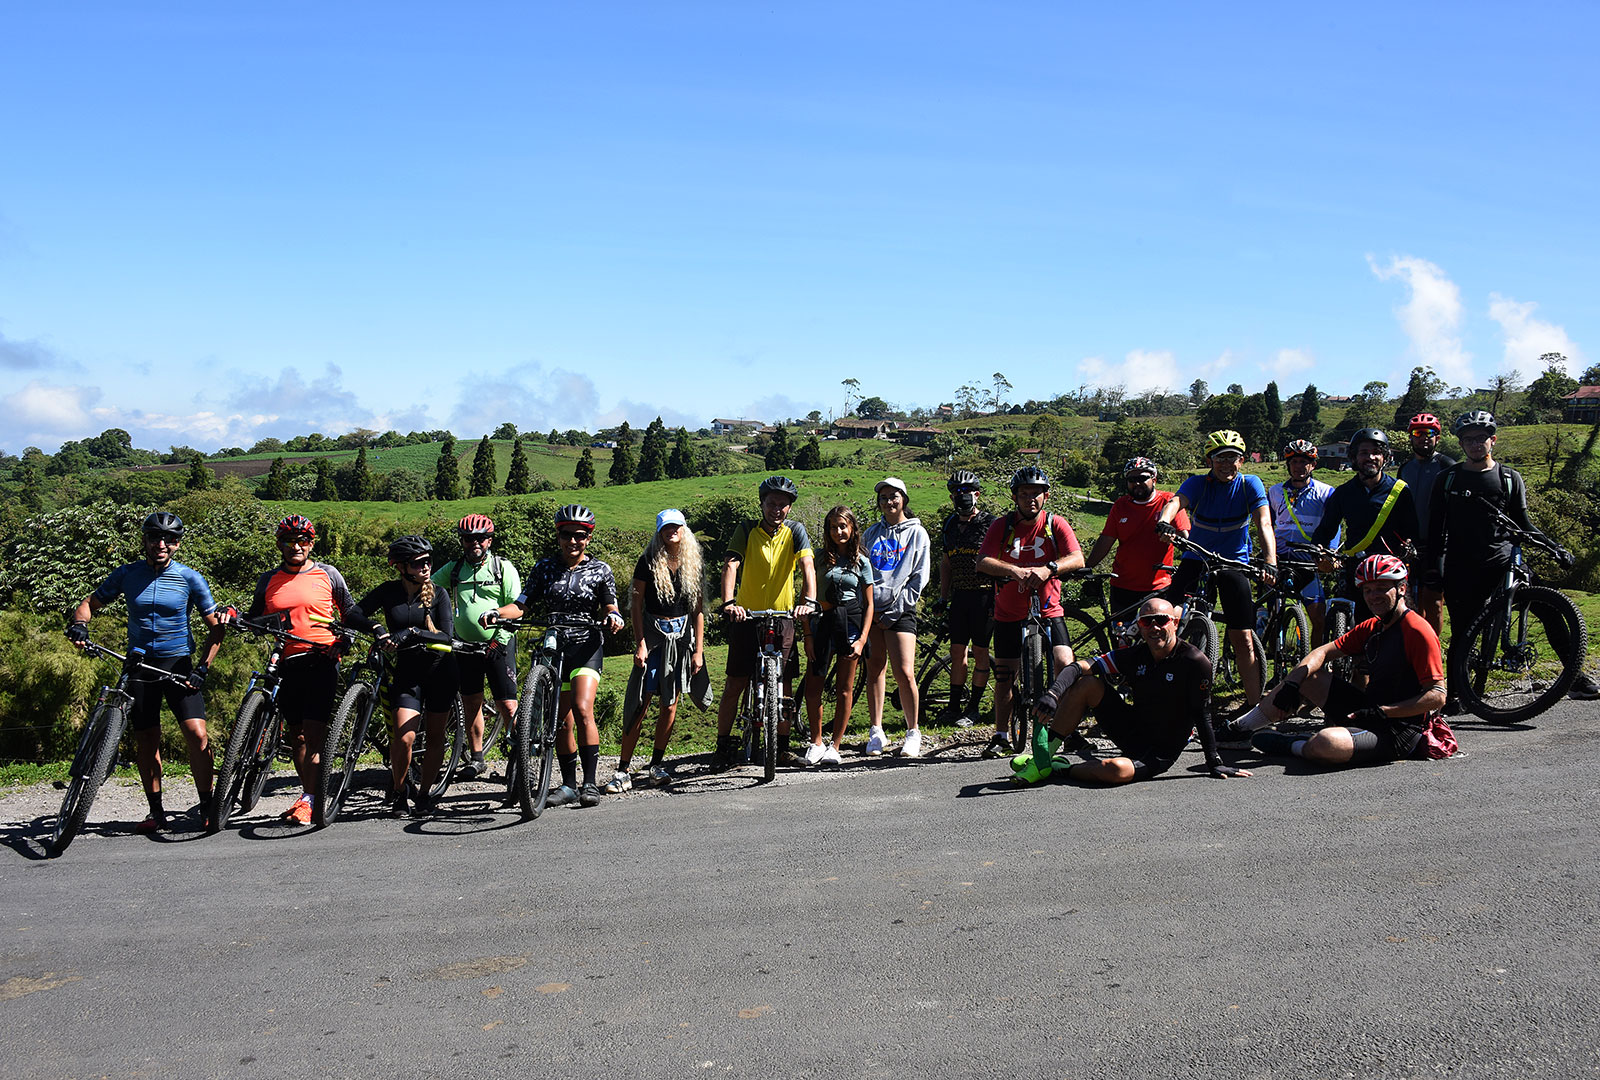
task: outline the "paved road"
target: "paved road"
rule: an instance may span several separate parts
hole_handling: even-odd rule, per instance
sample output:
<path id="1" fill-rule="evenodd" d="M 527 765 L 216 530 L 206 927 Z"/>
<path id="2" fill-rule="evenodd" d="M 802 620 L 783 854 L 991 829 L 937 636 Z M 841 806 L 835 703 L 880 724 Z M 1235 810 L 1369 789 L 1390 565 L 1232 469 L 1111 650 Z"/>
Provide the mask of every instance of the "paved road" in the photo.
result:
<path id="1" fill-rule="evenodd" d="M 7 1077 L 552 1075 L 921 1076 L 1588 1076 L 1600 1073 L 1596 795 L 1600 782 L 1600 706 L 1567 702 L 1528 730 L 1462 730 L 1468 757 L 1328 773 L 1265 763 L 1252 780 L 1216 781 L 1188 773 L 1112 792 L 1064 786 L 1022 792 L 998 781 L 1000 766 L 969 759 L 846 769 L 842 775 L 786 774 L 768 788 L 740 779 L 686 783 L 680 793 L 608 799 L 598 810 L 557 810 L 528 825 L 464 795 L 445 819 L 421 824 L 357 817 L 315 834 L 259 821 L 218 837 L 155 841 L 123 835 L 87 834 L 61 860 L 39 860 L 26 823 L 7 828 L 0 854 L 0 1073 Z"/>

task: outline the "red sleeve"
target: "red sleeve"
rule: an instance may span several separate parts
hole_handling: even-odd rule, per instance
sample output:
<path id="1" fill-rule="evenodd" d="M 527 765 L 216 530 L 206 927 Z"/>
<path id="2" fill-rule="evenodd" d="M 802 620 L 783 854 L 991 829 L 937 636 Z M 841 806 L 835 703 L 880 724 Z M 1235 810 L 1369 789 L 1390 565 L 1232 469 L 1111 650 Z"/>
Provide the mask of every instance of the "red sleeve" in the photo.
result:
<path id="1" fill-rule="evenodd" d="M 1410 610 L 1406 611 L 1405 652 L 1417 676 L 1420 685 L 1426 689 L 1443 683 L 1445 679 L 1439 640 L 1432 628 L 1419 613 Z"/>
<path id="2" fill-rule="evenodd" d="M 994 557 L 1001 557 L 1003 553 L 1003 547 L 1006 529 L 1006 516 L 1002 515 L 993 522 L 988 529 L 979 551 L 979 558 Z"/>
<path id="3" fill-rule="evenodd" d="M 1343 654 L 1351 656 L 1360 656 L 1368 638 L 1379 625 L 1379 619 L 1373 617 L 1357 625 L 1348 631 L 1334 642 L 1336 649 Z"/>
<path id="4" fill-rule="evenodd" d="M 1186 510 L 1180 509 L 1173 520 L 1173 525 L 1178 531 L 1188 533 L 1191 528 L 1191 523 L 1189 515 Z"/>
<path id="5" fill-rule="evenodd" d="M 1056 516 L 1053 523 L 1053 537 L 1057 551 L 1064 551 L 1068 554 L 1079 553 L 1081 549 L 1075 533 L 1070 525 L 1064 517 Z"/>

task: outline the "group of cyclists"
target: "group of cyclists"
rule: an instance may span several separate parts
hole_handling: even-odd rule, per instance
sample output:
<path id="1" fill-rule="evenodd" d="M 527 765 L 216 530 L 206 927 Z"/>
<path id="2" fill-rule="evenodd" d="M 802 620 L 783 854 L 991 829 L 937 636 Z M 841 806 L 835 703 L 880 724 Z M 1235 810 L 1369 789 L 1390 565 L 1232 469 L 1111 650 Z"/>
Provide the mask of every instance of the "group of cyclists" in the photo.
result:
<path id="1" fill-rule="evenodd" d="M 606 794 L 672 782 L 666 759 L 681 698 L 711 704 L 705 655 L 708 581 L 719 591 L 709 613 L 726 620 L 727 656 L 712 769 L 735 765 L 747 747 L 734 730 L 742 695 L 774 645 L 756 626 L 777 613 L 785 714 L 777 745 L 788 747 L 788 724 L 805 707 L 809 737 L 796 765 L 839 765 L 861 665 L 870 720 L 865 756 L 891 751 L 883 723 L 888 674 L 893 673 L 906 730 L 898 755 L 914 759 L 926 752 L 916 677 L 920 600 L 938 570 L 937 597 L 926 610 L 948 626 L 950 691 L 945 719 L 972 728 L 992 679 L 994 730 L 983 755 L 1009 758 L 1015 779 L 1032 784 L 1053 776 L 1110 785 L 1168 771 L 1195 734 L 1213 777 L 1249 777 L 1249 771 L 1224 764 L 1219 749 L 1244 746 L 1332 765 L 1422 755 L 1439 746 L 1451 710 L 1439 638 L 1444 609 L 1455 627 L 1468 626 L 1513 555 L 1506 522 L 1532 533 L 1521 475 L 1494 459 L 1495 418 L 1475 410 L 1454 423 L 1464 461 L 1437 453 L 1442 424 L 1425 412 L 1409 422 L 1410 456 L 1392 475 L 1390 437 L 1377 427 L 1357 431 L 1348 443 L 1352 477 L 1337 487 L 1315 479 L 1318 447 L 1298 439 L 1281 448 L 1289 478 L 1269 489 L 1243 469 L 1246 441 L 1234 430 L 1210 432 L 1204 443 L 1205 471 L 1161 491 L 1159 466 L 1143 456 L 1125 462 L 1122 493 L 1087 555 L 1066 518 L 1049 510 L 1050 477 L 1034 465 L 1010 477 L 1010 507 L 991 514 L 975 472 L 950 475 L 938 564 L 906 483 L 891 475 L 875 485 L 878 519 L 863 530 L 852 508 L 834 505 L 823 518 L 820 560 L 804 524 L 790 515 L 800 491 L 787 476 L 768 477 L 758 486 L 759 517 L 739 524 L 712 567 L 680 509 L 664 509 L 635 567 L 625 616 L 610 565 L 588 554 L 596 515 L 575 503 L 555 511 L 556 549 L 522 575 L 493 551 L 494 521 L 472 513 L 458 523 L 462 555 L 438 567 L 428 539 L 403 535 L 388 547 L 395 576 L 356 601 L 338 570 L 311 557 L 317 529 L 298 513 L 276 523 L 279 565 L 261 574 L 243 622 L 275 617 L 287 632 L 278 701 L 301 790 L 282 815 L 297 824 L 313 822 L 320 753 L 340 686 L 340 643 L 346 627 L 371 634 L 391 665 L 383 703 L 391 721 L 389 812 L 426 817 L 443 763 L 444 728 L 459 697 L 467 729 L 463 776 L 485 777 L 484 700 L 508 717 L 517 711 L 516 635 L 501 622 L 548 614 L 561 654 L 559 777 L 548 802 L 592 808 Z M 143 523 L 144 559 L 115 569 L 73 612 L 66 636 L 85 648 L 90 618 L 119 596 L 126 599 L 129 649 L 179 679 L 135 682 L 129 720 L 150 813 L 138 831 L 166 829 L 158 718 L 163 697 L 183 731 L 203 819 L 210 814 L 214 773 L 202 690 L 229 623 L 200 574 L 176 561 L 185 526 L 173 513 L 155 512 Z M 1108 609 L 1132 613 L 1137 640 L 1095 655 L 1074 656 L 1063 619 L 1062 580 L 1100 565 L 1112 552 Z M 1299 597 L 1310 615 L 1314 648 L 1273 687 L 1250 640 L 1258 616 L 1252 577 Z M 1234 717 L 1212 717 L 1213 661 L 1178 631 L 1201 579 L 1208 580 L 1237 659 L 1244 704 Z M 627 624 L 634 641 L 618 767 L 602 789 L 595 707 L 607 637 Z M 1318 574 L 1286 559 L 1291 543 L 1320 551 L 1324 573 L 1344 565 L 1340 594 L 1356 608 L 1353 627 L 1324 642 L 1326 596 Z M 1056 677 L 1033 701 L 1016 701 L 1026 622 L 1038 619 Z M 1281 733 L 1275 726 L 1314 706 L 1324 722 L 1312 735 Z M 635 771 L 632 757 L 652 705 L 657 713 L 649 766 Z M 1014 709 L 1031 710 L 1037 728 L 1032 747 L 1012 745 Z M 830 675 L 835 703 L 831 732 L 824 732 L 823 700 Z M 1098 750 L 1082 731 L 1091 718 L 1113 751 Z M 190 611 L 208 628 L 197 664 Z M 1359 677 L 1335 671 L 1339 657 L 1356 659 Z M 410 758 L 419 734 L 425 747 L 419 775 Z M 801 696 L 792 693 L 803 653 L 807 663 Z M 1573 696 L 1597 696 L 1586 675 Z"/>

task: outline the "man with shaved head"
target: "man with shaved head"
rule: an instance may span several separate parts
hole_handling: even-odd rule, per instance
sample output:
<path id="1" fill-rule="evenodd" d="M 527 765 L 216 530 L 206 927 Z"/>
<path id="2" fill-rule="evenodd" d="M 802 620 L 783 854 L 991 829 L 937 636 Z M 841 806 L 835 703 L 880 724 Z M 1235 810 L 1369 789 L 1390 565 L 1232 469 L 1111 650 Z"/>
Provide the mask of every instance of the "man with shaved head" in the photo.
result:
<path id="1" fill-rule="evenodd" d="M 1039 732 L 1033 751 L 1019 754 L 1011 762 L 1018 782 L 1034 784 L 1056 773 L 1084 782 L 1112 785 L 1152 778 L 1169 770 L 1177 761 L 1193 732 L 1198 732 L 1211 777 L 1250 777 L 1250 772 L 1222 764 L 1210 725 L 1212 665 L 1201 651 L 1178 638 L 1176 609 L 1166 600 L 1152 597 L 1141 606 L 1138 619 L 1141 642 L 1066 666 L 1036 708 Z M 1116 756 L 1103 757 L 1079 732 L 1080 723 L 1092 712 L 1104 735 L 1116 745 Z M 1054 756 L 1064 740 L 1085 760 L 1073 764 Z"/>

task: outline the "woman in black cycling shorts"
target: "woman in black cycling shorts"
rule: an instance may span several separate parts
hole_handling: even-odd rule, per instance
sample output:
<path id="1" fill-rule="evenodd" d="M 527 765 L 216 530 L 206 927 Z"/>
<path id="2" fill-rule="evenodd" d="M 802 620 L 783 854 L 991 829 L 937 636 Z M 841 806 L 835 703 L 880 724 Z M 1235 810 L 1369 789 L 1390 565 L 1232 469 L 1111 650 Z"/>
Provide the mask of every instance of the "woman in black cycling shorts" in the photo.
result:
<path id="1" fill-rule="evenodd" d="M 428 736 L 423 761 L 423 786 L 414 794 L 415 814 L 422 817 L 433 810 L 427 792 L 436 784 L 446 744 L 445 730 L 458 681 L 452 654 L 420 647 L 426 644 L 449 644 L 454 620 L 447 591 L 435 590 L 431 580 L 432 545 L 422 536 L 404 536 L 390 544 L 388 558 L 400 575 L 377 586 L 344 615 L 347 624 L 376 635 L 381 648 L 392 655 L 392 669 L 385 688 L 384 705 L 392 717 L 395 731 L 389 750 L 392 775 L 391 812 L 399 816 L 408 812 L 407 779 L 420 717 L 425 718 Z M 381 617 L 384 627 L 378 627 L 372 617 Z"/>
<path id="2" fill-rule="evenodd" d="M 622 627 L 614 576 L 608 564 L 588 556 L 586 550 L 595 526 L 595 516 L 587 507 L 571 504 L 561 507 L 554 516 L 558 537 L 558 554 L 541 559 L 532 570 L 520 596 L 496 612 L 501 618 L 520 618 L 528 607 L 536 606 L 552 614 L 592 618 L 603 611 L 606 627 L 614 633 Z M 599 629 L 556 624 L 554 628 L 563 654 L 563 668 L 567 675 L 560 698 L 562 740 L 558 753 L 563 785 L 550 793 L 549 804 L 555 806 L 578 801 L 582 807 L 597 806 L 600 796 L 597 780 L 599 735 L 594 716 L 594 704 L 603 662 L 603 638 Z M 583 786 L 577 790 L 577 763 L 582 758 Z"/>

